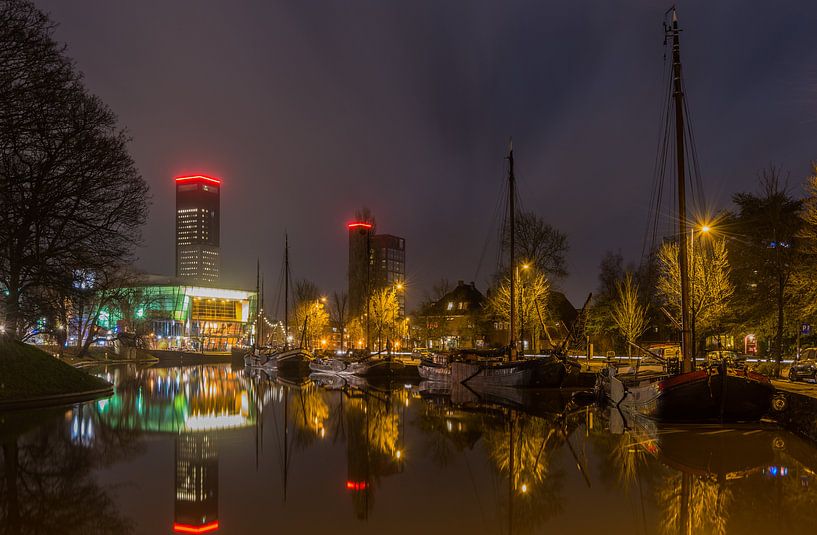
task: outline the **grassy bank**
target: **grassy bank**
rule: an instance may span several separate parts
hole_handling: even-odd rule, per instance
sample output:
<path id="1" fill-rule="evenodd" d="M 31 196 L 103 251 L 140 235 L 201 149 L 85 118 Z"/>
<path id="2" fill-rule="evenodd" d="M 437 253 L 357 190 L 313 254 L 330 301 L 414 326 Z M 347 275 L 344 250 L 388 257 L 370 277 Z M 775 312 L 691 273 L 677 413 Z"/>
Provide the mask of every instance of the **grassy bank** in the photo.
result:
<path id="1" fill-rule="evenodd" d="M 39 349 L 30 345 L 0 337 L 0 401 L 24 400 L 46 396 L 78 393 L 108 387 L 108 383 L 60 361 Z"/>

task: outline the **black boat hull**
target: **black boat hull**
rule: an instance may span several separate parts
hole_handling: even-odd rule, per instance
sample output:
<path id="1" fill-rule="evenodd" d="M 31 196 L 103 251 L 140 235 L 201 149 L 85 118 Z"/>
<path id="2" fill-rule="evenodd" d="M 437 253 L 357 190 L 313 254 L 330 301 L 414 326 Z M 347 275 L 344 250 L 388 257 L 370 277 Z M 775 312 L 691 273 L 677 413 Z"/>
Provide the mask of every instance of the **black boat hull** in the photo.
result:
<path id="1" fill-rule="evenodd" d="M 717 373 L 705 378 L 679 384 L 665 390 L 659 398 L 655 411 L 655 418 L 662 421 L 683 421 L 687 419 L 734 422 L 758 420 L 769 411 L 772 396 L 775 388 L 770 384 L 730 374 L 724 375 Z"/>
<path id="2" fill-rule="evenodd" d="M 562 386 L 564 379 L 567 374 L 567 370 L 565 364 L 558 358 L 551 356 L 532 358 L 535 365 L 530 386 L 545 388 L 558 388 Z"/>
<path id="3" fill-rule="evenodd" d="M 605 392 L 610 400 L 622 409 L 634 411 L 660 422 L 734 422 L 757 421 L 769 411 L 774 390 L 768 379 L 755 373 L 731 370 L 725 373 L 722 369 L 716 368 L 708 370 L 700 370 L 637 384 L 622 383 L 617 377 L 606 378 Z"/>

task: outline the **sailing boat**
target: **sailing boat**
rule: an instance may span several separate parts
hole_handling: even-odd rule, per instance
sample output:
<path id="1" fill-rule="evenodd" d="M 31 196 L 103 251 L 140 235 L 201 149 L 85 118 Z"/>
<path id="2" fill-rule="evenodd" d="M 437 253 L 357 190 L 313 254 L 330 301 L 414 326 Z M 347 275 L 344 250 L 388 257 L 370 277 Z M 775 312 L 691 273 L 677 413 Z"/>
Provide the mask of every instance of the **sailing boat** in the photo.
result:
<path id="1" fill-rule="evenodd" d="M 304 335 L 301 339 L 300 347 L 289 347 L 289 271 L 288 235 L 285 239 L 285 250 L 284 273 L 285 284 L 284 339 L 284 344 L 281 349 L 270 354 L 261 366 L 267 371 L 275 370 L 279 375 L 296 376 L 306 376 L 309 372 L 309 364 L 314 358 L 311 352 L 303 346 L 306 338 L 306 322 L 304 326 Z"/>
<path id="2" fill-rule="evenodd" d="M 257 260 L 256 302 L 256 319 L 255 317 L 256 332 L 251 350 L 244 357 L 245 366 L 252 368 L 261 366 L 267 359 L 267 355 L 265 355 L 259 341 L 263 339 L 263 326 L 264 324 L 262 299 L 263 293 L 261 289 L 260 276 L 260 260 Z"/>
<path id="3" fill-rule="evenodd" d="M 683 422 L 708 421 L 732 422 L 758 420 L 769 410 L 774 389 L 768 378 L 755 372 L 728 368 L 724 362 L 698 370 L 692 370 L 689 301 L 689 276 L 686 247 L 679 247 L 681 278 L 681 344 L 683 359 L 683 372 L 672 376 L 665 365 L 664 371 L 639 373 L 637 369 L 628 373 L 619 373 L 615 366 L 608 366 L 599 373 L 597 388 L 620 409 L 636 412 L 658 421 Z M 686 200 L 684 141 L 684 96 L 682 87 L 678 17 L 673 6 L 671 26 L 667 28 L 667 36 L 672 38 L 673 100 L 675 111 L 675 126 L 678 190 L 679 235 L 683 241 L 688 235 Z"/>
<path id="4" fill-rule="evenodd" d="M 510 317 L 508 350 L 506 358 L 491 358 L 487 359 L 474 354 L 468 353 L 451 363 L 451 381 L 478 387 L 483 386 L 515 387 L 532 386 L 535 373 L 540 363 L 534 360 L 518 360 L 515 336 L 516 298 L 515 276 L 510 276 Z M 509 189 L 510 265 L 512 270 L 515 264 L 515 182 L 513 152 L 513 148 L 511 143 L 507 158 L 509 165 L 509 172 L 508 179 Z"/>

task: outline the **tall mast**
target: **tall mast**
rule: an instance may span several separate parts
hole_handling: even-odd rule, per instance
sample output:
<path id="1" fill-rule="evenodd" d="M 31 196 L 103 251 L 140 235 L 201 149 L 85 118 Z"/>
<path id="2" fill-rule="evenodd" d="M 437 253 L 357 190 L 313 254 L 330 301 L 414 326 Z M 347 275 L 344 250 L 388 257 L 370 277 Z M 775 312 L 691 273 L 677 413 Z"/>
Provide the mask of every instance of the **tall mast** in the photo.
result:
<path id="1" fill-rule="evenodd" d="M 257 258 L 256 297 L 256 319 L 255 326 L 256 324 L 254 343 L 254 347 L 256 350 L 259 346 L 258 342 L 260 335 L 261 296 L 260 291 L 260 258 Z"/>
<path id="2" fill-rule="evenodd" d="M 686 207 L 685 164 L 683 90 L 682 86 L 679 31 L 677 13 L 673 6 L 672 11 L 672 23 L 670 32 L 672 37 L 673 96 L 675 109 L 675 126 L 678 191 L 679 239 L 679 261 L 681 284 L 681 324 L 682 328 L 681 345 L 683 360 L 683 372 L 692 372 L 689 299 L 689 280 L 687 250 L 687 237 L 688 227 Z"/>
<path id="3" fill-rule="evenodd" d="M 289 287 L 289 268 L 288 245 L 288 235 L 285 233 L 285 263 L 284 267 L 285 271 L 285 302 L 284 335 L 284 348 L 288 350 L 288 309 Z"/>
<path id="4" fill-rule="evenodd" d="M 509 360 L 513 361 L 516 357 L 515 336 L 515 253 L 515 183 L 512 138 L 509 143 L 509 151 L 507 159 L 509 163 L 509 215 L 510 237 L 510 249 L 509 253 L 510 259 L 510 311 L 509 334 Z"/>
<path id="5" fill-rule="evenodd" d="M 265 330 L 265 325 L 266 321 L 264 316 L 265 300 L 265 294 L 264 277 L 262 273 L 261 278 L 261 313 L 262 311 L 261 318 L 261 330 L 263 333 L 263 338 L 260 339 L 265 342 L 266 336 Z"/>

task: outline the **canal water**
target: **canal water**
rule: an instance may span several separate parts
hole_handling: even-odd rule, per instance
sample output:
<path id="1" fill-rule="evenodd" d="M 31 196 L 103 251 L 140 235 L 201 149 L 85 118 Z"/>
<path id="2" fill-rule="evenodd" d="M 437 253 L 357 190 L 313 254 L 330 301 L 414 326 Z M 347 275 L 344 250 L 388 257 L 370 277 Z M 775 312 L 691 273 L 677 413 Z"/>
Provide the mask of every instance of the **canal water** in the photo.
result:
<path id="1" fill-rule="evenodd" d="M 0 534 L 181 533 L 395 533 L 624 533 L 628 534 L 745 533 L 813 533 L 817 527 L 817 447 L 773 427 L 701 428 L 662 428 L 590 406 L 576 406 L 567 395 L 542 393 L 528 396 L 436 391 L 409 384 L 394 385 L 289 383 L 265 376 L 252 378 L 227 366 L 144 368 L 120 366 L 97 371 L 117 385 L 114 397 L 63 409 L 0 415 Z"/>

